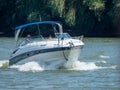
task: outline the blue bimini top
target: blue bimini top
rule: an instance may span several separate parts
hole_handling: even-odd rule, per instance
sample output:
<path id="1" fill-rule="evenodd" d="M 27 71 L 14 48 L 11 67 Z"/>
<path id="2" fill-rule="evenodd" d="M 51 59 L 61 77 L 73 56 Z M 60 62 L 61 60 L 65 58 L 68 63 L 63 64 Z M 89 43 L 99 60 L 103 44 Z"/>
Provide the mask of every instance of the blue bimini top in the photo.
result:
<path id="1" fill-rule="evenodd" d="M 40 24 L 55 24 L 59 25 L 59 23 L 54 21 L 42 21 L 40 22 L 35 22 L 22 25 L 16 27 L 15 30 L 18 30 L 24 28 L 28 26 Z"/>

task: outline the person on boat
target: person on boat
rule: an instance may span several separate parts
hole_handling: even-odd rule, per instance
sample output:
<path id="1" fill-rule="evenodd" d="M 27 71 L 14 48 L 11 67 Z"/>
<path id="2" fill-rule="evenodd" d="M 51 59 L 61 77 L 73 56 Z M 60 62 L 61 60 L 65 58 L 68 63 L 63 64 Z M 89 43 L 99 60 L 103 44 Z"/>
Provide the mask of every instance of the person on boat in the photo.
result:
<path id="1" fill-rule="evenodd" d="M 52 37 L 53 36 L 49 35 L 49 39 L 52 39 Z"/>
<path id="2" fill-rule="evenodd" d="M 31 35 L 29 33 L 26 38 L 26 43 L 30 43 L 30 41 Z"/>

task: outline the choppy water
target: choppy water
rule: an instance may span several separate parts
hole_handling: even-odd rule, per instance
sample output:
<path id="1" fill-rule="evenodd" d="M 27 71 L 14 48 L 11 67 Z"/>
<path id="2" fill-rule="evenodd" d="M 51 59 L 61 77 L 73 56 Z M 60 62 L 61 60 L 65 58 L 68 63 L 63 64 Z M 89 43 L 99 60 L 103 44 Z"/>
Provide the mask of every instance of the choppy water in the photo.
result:
<path id="1" fill-rule="evenodd" d="M 79 60 L 75 60 L 66 62 L 64 66 L 67 68 L 65 69 L 57 69 L 57 62 L 53 64 L 46 67 L 44 67 L 40 66 L 37 62 L 29 62 L 25 64 L 8 67 L 8 61 L 10 54 L 12 51 L 14 47 L 14 42 L 13 38 L 0 38 L 0 90 L 41 90 L 45 89 L 50 90 L 120 90 L 120 48 L 119 50 L 120 44 L 120 40 L 118 37 L 117 39 L 113 38 L 85 38 L 84 41 L 85 45 L 79 56 Z"/>

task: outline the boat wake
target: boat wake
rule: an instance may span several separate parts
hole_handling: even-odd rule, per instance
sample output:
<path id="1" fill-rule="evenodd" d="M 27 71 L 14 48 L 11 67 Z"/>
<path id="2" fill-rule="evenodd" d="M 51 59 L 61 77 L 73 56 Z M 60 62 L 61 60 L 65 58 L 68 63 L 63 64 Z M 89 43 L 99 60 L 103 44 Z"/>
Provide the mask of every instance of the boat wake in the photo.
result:
<path id="1" fill-rule="evenodd" d="M 7 68 L 9 67 L 9 60 L 0 60 L 0 69 Z"/>
<path id="2" fill-rule="evenodd" d="M 29 62 L 22 65 L 13 65 L 9 67 L 11 68 L 18 69 L 20 71 L 27 72 L 28 71 L 37 72 L 45 70 L 36 62 L 32 61 L 33 62 Z"/>
<path id="3" fill-rule="evenodd" d="M 64 63 L 64 65 L 57 64 L 60 62 L 55 62 L 54 64 L 50 64 L 45 66 L 44 65 L 40 65 L 40 64 L 34 61 L 28 62 L 24 64 L 20 65 L 15 65 L 9 66 L 9 64 L 8 60 L 4 60 L 6 61 L 0 61 L 0 69 L 6 68 L 13 69 L 17 69 L 19 71 L 26 72 L 30 71 L 31 72 L 40 72 L 46 70 L 57 70 L 61 69 L 70 70 L 87 70 L 85 71 L 90 70 L 105 69 L 116 69 L 116 68 L 115 64 L 114 66 L 109 66 L 109 67 L 97 65 L 99 63 L 107 64 L 107 62 L 105 61 L 100 61 L 96 63 L 97 62 L 81 62 L 78 60 L 70 60 Z"/>
<path id="4" fill-rule="evenodd" d="M 105 55 L 101 55 L 98 57 L 105 59 L 109 59 L 111 57 L 106 55 Z"/>
<path id="5" fill-rule="evenodd" d="M 101 63 L 99 64 L 103 63 L 103 64 L 107 62 L 105 61 L 100 61 L 96 63 L 97 62 L 81 62 L 78 60 L 74 61 L 67 61 L 65 64 L 65 68 L 69 70 L 91 70 L 104 69 L 114 69 L 117 67 L 115 66 L 111 66 L 107 67 L 105 66 L 101 66 L 99 65 L 98 67 L 97 63 Z"/>

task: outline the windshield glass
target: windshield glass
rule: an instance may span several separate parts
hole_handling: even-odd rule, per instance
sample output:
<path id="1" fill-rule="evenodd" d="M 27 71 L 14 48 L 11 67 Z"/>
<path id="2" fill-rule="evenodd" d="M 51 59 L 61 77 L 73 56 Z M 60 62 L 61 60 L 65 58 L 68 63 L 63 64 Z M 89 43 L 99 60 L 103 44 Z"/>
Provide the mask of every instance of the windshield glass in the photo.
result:
<path id="1" fill-rule="evenodd" d="M 63 34 L 59 33 L 55 33 L 55 36 L 58 38 L 71 38 L 71 36 L 67 33 L 61 33 Z"/>
<path id="2" fill-rule="evenodd" d="M 28 36 L 25 38 L 20 38 L 17 44 L 19 44 L 16 46 L 23 46 L 29 43 L 36 42 L 43 41 L 44 39 L 42 35 L 37 35 L 39 36 L 31 36 L 33 37 L 29 36 L 28 38 Z"/>

